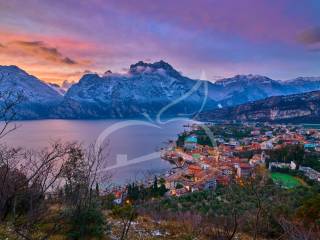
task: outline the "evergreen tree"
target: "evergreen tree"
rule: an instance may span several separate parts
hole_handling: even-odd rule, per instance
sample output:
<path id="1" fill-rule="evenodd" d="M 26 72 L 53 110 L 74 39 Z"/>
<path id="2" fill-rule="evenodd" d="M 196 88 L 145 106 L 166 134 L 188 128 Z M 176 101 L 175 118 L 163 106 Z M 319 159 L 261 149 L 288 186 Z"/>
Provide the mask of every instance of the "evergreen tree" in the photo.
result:
<path id="1" fill-rule="evenodd" d="M 96 196 L 99 197 L 100 195 L 99 185 L 100 184 L 96 183 Z"/>
<path id="2" fill-rule="evenodd" d="M 158 180 L 156 175 L 154 178 L 153 188 L 152 186 L 152 194 L 155 198 L 158 194 Z"/>

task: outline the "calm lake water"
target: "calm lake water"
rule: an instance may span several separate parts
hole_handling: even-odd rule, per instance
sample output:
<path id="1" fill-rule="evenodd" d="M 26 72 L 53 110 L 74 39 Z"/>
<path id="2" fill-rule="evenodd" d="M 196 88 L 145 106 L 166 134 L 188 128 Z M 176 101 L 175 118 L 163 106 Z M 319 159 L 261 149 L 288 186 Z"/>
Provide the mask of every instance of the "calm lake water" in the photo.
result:
<path id="1" fill-rule="evenodd" d="M 159 158 L 157 154 L 149 156 L 158 151 L 167 144 L 169 140 L 176 140 L 177 134 L 184 130 L 183 126 L 188 122 L 180 120 L 164 124 L 152 124 L 148 122 L 140 120 L 38 120 L 36 121 L 18 121 L 19 128 L 7 136 L 4 140 L 8 145 L 24 147 L 37 150 L 48 146 L 50 142 L 57 140 L 68 141 L 77 141 L 82 143 L 87 146 L 95 142 L 99 136 L 103 139 L 107 139 L 109 143 L 107 150 L 108 154 L 102 167 L 104 169 L 117 163 L 125 163 L 111 170 L 107 170 L 112 172 L 113 183 L 122 184 L 126 182 L 144 178 L 156 174 L 162 173 L 171 168 L 169 163 Z M 132 160 L 139 163 L 127 165 Z"/>

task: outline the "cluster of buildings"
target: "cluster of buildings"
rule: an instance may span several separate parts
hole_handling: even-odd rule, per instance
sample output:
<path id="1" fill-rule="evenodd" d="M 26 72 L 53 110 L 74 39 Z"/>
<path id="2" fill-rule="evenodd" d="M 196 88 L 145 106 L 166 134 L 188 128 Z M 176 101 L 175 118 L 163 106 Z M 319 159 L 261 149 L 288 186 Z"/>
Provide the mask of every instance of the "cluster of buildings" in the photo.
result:
<path id="1" fill-rule="evenodd" d="M 232 132 L 225 136 L 214 136 L 211 146 L 201 144 L 200 137 L 192 131 L 187 132 L 183 146 L 179 147 L 173 144 L 163 153 L 162 157 L 174 163 L 177 167 L 173 169 L 164 176 L 169 195 L 174 195 L 179 196 L 190 192 L 207 189 L 214 189 L 218 184 L 223 185 L 227 185 L 232 181 L 243 181 L 253 173 L 253 169 L 257 166 L 264 166 L 266 162 L 268 150 L 280 149 L 287 145 L 300 144 L 304 145 L 306 151 L 320 151 L 320 133 L 316 130 L 309 130 L 302 127 L 283 125 L 266 125 L 261 126 L 253 125 L 243 125 L 247 133 L 241 138 L 233 137 Z M 273 162 L 268 166 L 283 167 L 288 167 L 292 169 L 296 169 L 296 164 L 291 161 L 291 163 Z M 311 179 L 320 179 L 315 170 L 306 168 L 302 168 Z M 249 157 L 245 157 L 248 152 L 253 153 Z M 222 126 L 226 132 L 228 132 L 227 126 Z M 198 127 L 200 130 L 200 126 L 193 126 L 193 130 Z"/>
<path id="2" fill-rule="evenodd" d="M 287 168 L 293 170 L 299 170 L 309 179 L 320 182 L 320 172 L 309 167 L 301 166 L 289 159 L 279 159 L 279 161 L 270 161 L 268 153 L 273 150 L 281 149 L 288 145 L 293 145 L 298 144 L 304 146 L 305 151 L 319 152 L 320 157 L 320 131 L 313 129 L 306 129 L 302 126 L 276 125 L 263 124 L 263 125 L 245 124 L 238 127 L 244 129 L 245 134 L 240 137 L 235 134 L 225 125 L 219 126 L 225 134 L 220 136 L 213 133 L 210 146 L 202 143 L 201 137 L 196 134 L 197 130 L 201 130 L 204 126 L 198 125 L 188 126 L 189 130 L 183 133 L 187 136 L 184 139 L 183 146 L 178 146 L 172 141 L 168 147 L 162 152 L 162 158 L 168 160 L 176 166 L 161 176 L 165 181 L 165 185 L 168 190 L 167 195 L 172 196 L 181 196 L 190 192 L 205 190 L 213 190 L 219 185 L 226 186 L 233 181 L 243 182 L 254 173 L 254 169 L 258 166 L 265 166 L 268 161 L 270 171 L 273 168 Z M 111 192 L 115 198 L 113 203 L 120 204 L 126 199 L 126 186 L 120 186 L 112 189 Z M 151 181 L 145 185 L 152 185 Z M 209 124 L 206 128 L 211 129 Z M 109 191 L 104 194 L 111 193 Z"/>
<path id="3" fill-rule="evenodd" d="M 301 166 L 299 167 L 299 171 L 303 172 L 305 176 L 312 180 L 320 182 L 320 172 L 317 171 L 309 167 L 305 167 Z"/>

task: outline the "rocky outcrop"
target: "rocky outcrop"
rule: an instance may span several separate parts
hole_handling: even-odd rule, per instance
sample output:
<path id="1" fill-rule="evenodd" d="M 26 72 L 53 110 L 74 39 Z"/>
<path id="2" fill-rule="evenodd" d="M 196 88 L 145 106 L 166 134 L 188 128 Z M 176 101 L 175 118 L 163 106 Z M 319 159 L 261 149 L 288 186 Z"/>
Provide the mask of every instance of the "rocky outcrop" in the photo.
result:
<path id="1" fill-rule="evenodd" d="M 315 91 L 313 92 L 284 96 L 273 97 L 237 106 L 200 113 L 199 120 L 206 121 L 226 120 L 247 121 L 255 121 L 262 122 L 266 121 L 271 122 L 314 123 L 320 123 L 320 91 Z"/>

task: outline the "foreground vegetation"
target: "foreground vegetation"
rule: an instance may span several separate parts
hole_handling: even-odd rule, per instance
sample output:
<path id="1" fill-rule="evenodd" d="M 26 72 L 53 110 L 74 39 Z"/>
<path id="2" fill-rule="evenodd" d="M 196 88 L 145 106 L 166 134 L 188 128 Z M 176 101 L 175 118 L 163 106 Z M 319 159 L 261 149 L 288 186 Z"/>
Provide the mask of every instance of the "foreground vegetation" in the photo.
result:
<path id="1" fill-rule="evenodd" d="M 166 191 L 163 181 L 156 178 L 151 186 L 132 184 L 128 185 L 123 204 L 115 204 L 113 194 L 101 195 L 98 182 L 103 180 L 97 173 L 101 156 L 76 144 L 61 145 L 57 143 L 52 146 L 50 150 L 44 151 L 35 159 L 42 160 L 20 170 L 19 165 L 1 165 L 1 177 L 4 188 L 1 188 L 1 209 L 0 239 L 156 239 L 305 239 L 316 240 L 320 230 L 320 189 L 318 185 L 307 186 L 299 185 L 285 188 L 273 181 L 271 175 L 263 168 L 257 168 L 254 177 L 240 181 L 233 182 L 228 186 L 219 186 L 213 191 L 204 191 L 191 193 L 180 197 L 166 197 Z M 1 152 L 2 160 L 6 155 L 8 164 L 19 151 L 2 148 Z M 20 158 L 25 160 L 25 153 Z M 62 180 L 64 184 L 57 184 Z"/>
<path id="2" fill-rule="evenodd" d="M 185 221 L 195 229 L 205 235 L 209 235 L 208 239 L 230 239 L 231 230 L 248 235 L 255 239 L 261 238 L 272 239 L 277 239 L 281 237 L 285 239 L 316 239 L 319 233 L 320 221 L 320 207 L 319 203 L 320 196 L 319 187 L 310 187 L 300 186 L 290 189 L 286 189 L 274 183 L 266 171 L 264 176 L 259 175 L 243 184 L 234 183 L 227 187 L 218 187 L 215 192 L 209 191 L 196 192 L 180 197 L 176 197 L 159 200 L 155 203 L 148 203 L 146 212 L 154 212 L 155 215 L 159 215 L 164 219 L 173 218 L 179 221 Z M 225 226 L 229 227 L 223 231 L 216 234 L 215 230 Z M 197 236 L 199 232 L 191 232 L 191 236 Z M 213 231 L 214 237 L 210 237 L 210 230 Z M 292 229 L 299 231 L 299 233 L 292 231 Z"/>
<path id="3" fill-rule="evenodd" d="M 180 197 L 167 197 L 164 180 L 155 178 L 153 184 L 149 186 L 133 183 L 127 186 L 126 191 L 120 204 L 115 203 L 115 196 L 111 193 L 103 194 L 98 183 L 106 183 L 109 179 L 97 173 L 103 157 L 103 149 L 91 147 L 84 149 L 80 144 L 55 142 L 49 147 L 38 152 L 6 146 L 3 140 L 0 146 L 0 239 L 35 240 L 100 239 L 195 239 L 202 240 L 261 239 L 295 239 L 316 240 L 320 234 L 320 188 L 318 184 L 300 185 L 284 188 L 275 182 L 265 168 L 256 168 L 253 176 L 247 179 L 239 179 L 227 186 L 218 186 L 215 190 L 190 193 Z M 13 107 L 20 99 L 10 96 L 1 101 L 0 112 L 4 124 L 0 134 L 0 140 L 16 128 L 10 126 L 10 122 L 15 114 Z M 305 161 L 305 155 L 300 155 L 300 149 L 296 151 L 291 150 L 283 154 L 290 154 L 297 160 Z M 289 172 L 285 174 L 295 175 Z"/>

